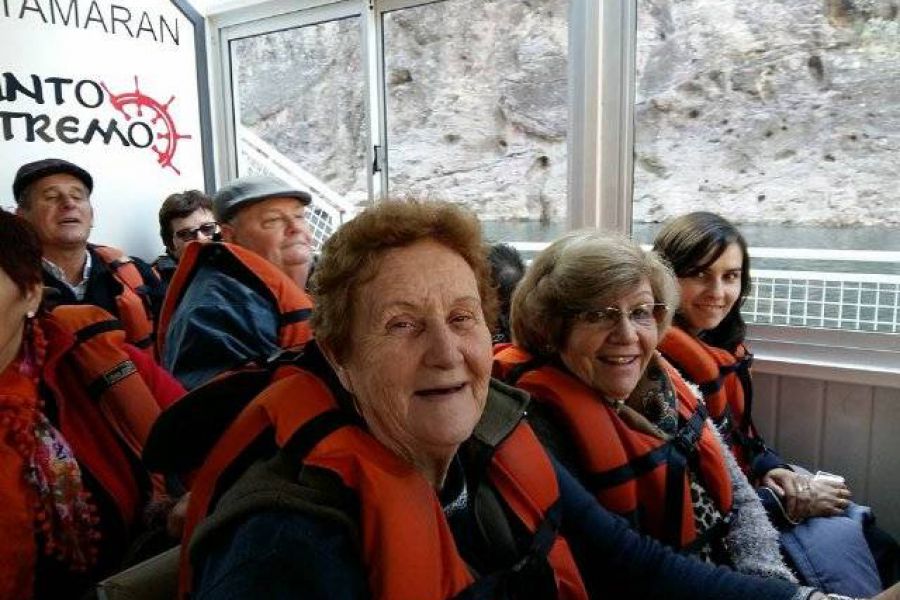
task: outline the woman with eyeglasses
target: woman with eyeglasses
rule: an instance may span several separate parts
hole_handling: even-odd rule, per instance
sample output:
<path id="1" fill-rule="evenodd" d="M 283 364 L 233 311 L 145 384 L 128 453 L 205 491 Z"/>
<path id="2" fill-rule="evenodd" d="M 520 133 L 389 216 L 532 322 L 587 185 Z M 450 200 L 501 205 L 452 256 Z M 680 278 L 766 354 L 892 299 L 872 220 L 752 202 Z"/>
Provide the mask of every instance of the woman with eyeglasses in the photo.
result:
<path id="1" fill-rule="evenodd" d="M 513 345 L 496 349 L 495 375 L 531 393 L 536 402 L 530 413 L 531 423 L 544 444 L 606 508 L 626 518 L 634 528 L 703 561 L 731 566 L 744 573 L 795 581 L 780 557 L 777 535 L 755 493 L 713 426 L 696 392 L 655 349 L 671 320 L 670 307 L 678 307 L 678 286 L 672 273 L 654 253 L 646 252 L 627 238 L 597 231 L 572 232 L 552 244 L 537 257 L 513 296 L 511 318 Z"/>
<path id="2" fill-rule="evenodd" d="M 175 193 L 166 198 L 159 210 L 160 235 L 165 247 L 165 254 L 159 256 L 152 265 L 164 283 L 168 284 L 172 277 L 186 245 L 192 241 L 207 242 L 213 240 L 219 231 L 219 227 L 214 217 L 212 209 L 212 198 L 198 190 L 189 190 L 182 193 Z"/>

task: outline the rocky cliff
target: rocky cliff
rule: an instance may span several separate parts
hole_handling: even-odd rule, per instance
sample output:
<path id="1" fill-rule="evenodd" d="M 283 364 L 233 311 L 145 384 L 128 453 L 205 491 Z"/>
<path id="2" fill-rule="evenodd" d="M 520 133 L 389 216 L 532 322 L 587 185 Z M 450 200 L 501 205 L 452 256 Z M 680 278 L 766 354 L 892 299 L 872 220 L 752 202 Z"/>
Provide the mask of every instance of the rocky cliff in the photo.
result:
<path id="1" fill-rule="evenodd" d="M 900 194 L 896 180 L 900 124 L 900 0 L 639 0 L 635 168 L 635 220 L 658 221 L 691 209 L 719 210 L 737 221 L 833 225 L 900 225 Z M 390 191 L 465 201 L 487 219 L 563 219 L 566 208 L 567 54 L 567 0 L 454 0 L 391 13 L 384 18 Z M 365 100 L 357 19 L 349 19 L 242 40 L 235 45 L 241 122 L 339 191 L 358 201 L 365 197 Z"/>

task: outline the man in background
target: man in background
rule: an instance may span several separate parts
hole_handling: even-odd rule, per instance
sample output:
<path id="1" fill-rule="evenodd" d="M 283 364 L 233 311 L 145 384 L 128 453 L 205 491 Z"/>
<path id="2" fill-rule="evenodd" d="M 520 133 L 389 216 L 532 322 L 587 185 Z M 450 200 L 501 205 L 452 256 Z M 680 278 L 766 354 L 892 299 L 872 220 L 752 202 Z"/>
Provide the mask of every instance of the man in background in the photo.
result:
<path id="1" fill-rule="evenodd" d="M 163 364 L 189 390 L 224 371 L 240 367 L 248 361 L 267 357 L 280 350 L 306 342 L 310 336 L 307 322 L 313 306 L 304 291 L 312 260 L 312 235 L 306 222 L 306 211 L 312 197 L 307 193 L 269 177 L 248 177 L 231 182 L 216 193 L 213 200 L 214 215 L 221 228 L 222 243 L 192 244 L 187 247 L 171 283 L 162 316 L 159 352 Z"/>
<path id="2" fill-rule="evenodd" d="M 93 178 L 86 170 L 66 160 L 50 158 L 24 164 L 18 169 L 12 187 L 18 214 L 30 223 L 37 232 L 43 248 L 44 285 L 55 290 L 54 297 L 47 299 L 54 304 L 94 304 L 117 316 L 126 331 L 128 342 L 142 349 L 152 349 L 156 320 L 164 293 L 164 287 L 147 264 L 112 247 L 92 244 L 88 241 L 94 218 L 90 197 L 93 190 Z"/>
<path id="3" fill-rule="evenodd" d="M 166 198 L 159 210 L 160 235 L 165 248 L 165 253 L 159 256 L 152 265 L 166 286 L 171 279 L 186 244 L 192 241 L 207 242 L 212 240 L 219 230 L 213 213 L 212 198 L 198 190 L 189 190 L 184 192 L 172 194 Z"/>

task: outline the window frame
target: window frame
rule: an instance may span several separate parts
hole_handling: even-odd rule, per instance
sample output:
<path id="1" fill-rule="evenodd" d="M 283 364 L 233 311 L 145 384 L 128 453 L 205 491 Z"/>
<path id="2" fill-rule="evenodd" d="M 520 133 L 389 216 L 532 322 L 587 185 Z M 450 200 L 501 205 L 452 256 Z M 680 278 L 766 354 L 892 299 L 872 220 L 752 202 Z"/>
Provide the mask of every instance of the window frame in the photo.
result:
<path id="1" fill-rule="evenodd" d="M 215 158 L 218 186 L 238 176 L 238 157 L 236 129 L 235 95 L 231 57 L 231 42 L 242 39 L 347 18 L 359 17 L 361 30 L 361 50 L 366 66 L 369 62 L 367 51 L 365 15 L 360 12 L 360 3 L 356 0 L 305 0 L 290 2 L 276 0 L 239 9 L 230 10 L 210 17 L 210 44 L 214 67 L 210 69 L 214 103 L 213 115 L 215 120 L 214 137 L 217 154 Z M 371 156 L 367 155 L 367 172 L 371 181 Z"/>
<path id="2" fill-rule="evenodd" d="M 635 69 L 638 12 L 636 0 L 569 0 L 569 134 L 567 142 L 568 178 L 568 229 L 594 227 L 630 234 L 632 230 Z M 384 60 L 381 45 L 382 13 L 444 0 L 269 0 L 249 7 L 225 9 L 208 16 L 207 41 L 211 59 L 210 80 L 216 172 L 218 185 L 236 176 L 236 154 L 229 46 L 231 40 L 343 17 L 360 16 L 362 52 L 365 63 L 368 131 L 367 166 L 370 202 L 381 200 L 387 183 L 386 151 L 379 159 L 384 166 L 379 176 L 373 172 L 376 145 L 386 149 L 386 111 L 384 91 Z M 750 324 L 748 340 L 757 358 L 757 369 L 764 372 L 900 387 L 900 335 Z"/>

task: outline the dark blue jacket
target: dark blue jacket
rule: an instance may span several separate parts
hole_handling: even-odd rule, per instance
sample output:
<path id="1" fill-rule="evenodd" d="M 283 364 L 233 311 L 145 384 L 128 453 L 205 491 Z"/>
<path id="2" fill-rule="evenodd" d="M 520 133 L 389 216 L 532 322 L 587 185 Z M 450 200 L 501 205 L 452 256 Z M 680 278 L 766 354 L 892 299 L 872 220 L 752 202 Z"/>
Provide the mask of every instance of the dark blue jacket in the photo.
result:
<path id="1" fill-rule="evenodd" d="M 161 358 L 162 365 L 188 389 L 193 389 L 220 373 L 237 367 L 255 358 L 268 356 L 278 350 L 278 311 L 269 300 L 250 287 L 209 265 L 201 264 L 183 295 L 170 321 Z"/>
<path id="2" fill-rule="evenodd" d="M 196 600 L 282 599 L 333 600 L 362 600 L 370 597 L 359 550 L 346 527 L 338 522 L 304 513 L 273 509 L 254 513 L 222 536 L 222 543 L 210 544 L 207 555 L 196 556 Z M 745 600 L 805 598 L 806 592 L 783 580 L 754 578 L 674 553 L 654 540 L 635 533 L 624 520 L 603 509 L 561 465 L 554 463 L 560 488 L 562 515 L 561 531 L 569 543 L 592 598 L 641 598 Z M 468 545 L 472 523 L 469 516 L 448 518 L 460 552 L 469 565 L 477 561 L 477 550 Z"/>
<path id="3" fill-rule="evenodd" d="M 123 291 L 123 286 L 114 276 L 110 268 L 93 249 L 93 245 L 89 244 L 88 249 L 92 261 L 84 298 L 79 301 L 69 286 L 52 275 L 44 268 L 43 273 L 43 285 L 54 290 L 48 301 L 53 305 L 96 305 L 118 317 L 119 315 L 116 299 Z M 165 293 L 165 288 L 147 263 L 136 257 L 130 257 L 144 282 L 145 290 L 144 296 L 150 307 L 154 322 L 157 321 Z"/>

